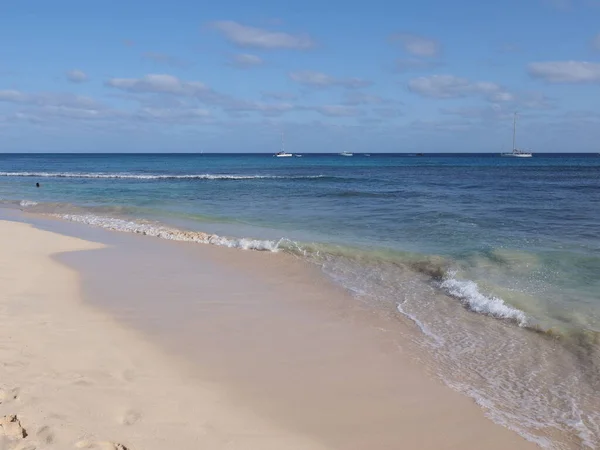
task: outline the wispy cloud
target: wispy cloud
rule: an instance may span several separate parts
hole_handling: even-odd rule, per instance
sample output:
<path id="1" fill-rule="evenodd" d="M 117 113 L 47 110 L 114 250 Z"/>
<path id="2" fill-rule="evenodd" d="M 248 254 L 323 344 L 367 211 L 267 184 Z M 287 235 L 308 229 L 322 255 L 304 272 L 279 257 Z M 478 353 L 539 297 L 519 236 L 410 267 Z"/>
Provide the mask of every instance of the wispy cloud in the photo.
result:
<path id="1" fill-rule="evenodd" d="M 222 93 L 217 92 L 200 81 L 185 81 L 171 75 L 159 74 L 149 74 L 140 78 L 113 78 L 105 82 L 106 86 L 126 92 L 134 100 L 146 105 L 153 105 L 146 100 L 156 97 L 153 103 L 157 105 L 170 105 L 169 108 L 149 106 L 150 110 L 156 109 L 191 110 L 191 106 L 199 102 L 214 108 L 218 108 L 229 115 L 239 115 L 240 113 L 253 112 L 267 116 L 279 115 L 283 113 L 294 109 L 295 105 L 288 103 L 268 103 L 244 100 Z M 161 97 L 175 97 L 180 100 L 176 102 L 164 102 Z"/>
<path id="2" fill-rule="evenodd" d="M 339 86 L 337 87 L 353 88 L 361 88 L 369 86 L 373 83 L 370 81 L 358 78 L 338 78 L 319 72 L 306 70 L 304 71 L 298 71 L 289 73 L 290 80 L 303 85 L 315 88 L 325 88 Z"/>
<path id="3" fill-rule="evenodd" d="M 66 71 L 66 76 L 67 80 L 73 83 L 82 83 L 89 80 L 88 75 L 84 72 L 80 70 L 76 69 L 74 69 L 67 72 Z"/>
<path id="4" fill-rule="evenodd" d="M 293 100 L 297 99 L 297 95 L 287 92 L 266 92 L 266 91 L 261 93 L 261 95 L 264 99 L 275 100 Z"/>
<path id="5" fill-rule="evenodd" d="M 142 58 L 149 61 L 159 64 L 167 65 L 172 67 L 181 68 L 189 67 L 191 64 L 190 62 L 170 55 L 164 53 L 154 52 L 146 52 L 142 54 Z"/>
<path id="6" fill-rule="evenodd" d="M 230 59 L 229 64 L 235 67 L 245 69 L 259 66 L 264 64 L 264 60 L 258 56 L 251 54 L 237 54 L 232 56 L 231 61 Z"/>
<path id="7" fill-rule="evenodd" d="M 360 110 L 355 107 L 344 105 L 324 105 L 311 108 L 323 115 L 331 117 L 354 117 L 360 115 Z"/>
<path id="8" fill-rule="evenodd" d="M 213 28 L 217 30 L 229 41 L 237 46 L 244 47 L 266 49 L 287 49 L 304 50 L 309 49 L 315 46 L 315 42 L 310 36 L 303 34 L 299 34 L 295 35 L 279 31 L 272 31 L 260 28 L 244 25 L 234 21 L 216 21 L 211 24 Z"/>
<path id="9" fill-rule="evenodd" d="M 363 92 L 355 91 L 346 91 L 344 94 L 343 104 L 348 105 L 356 106 L 361 105 L 380 105 L 396 103 L 400 103 L 393 100 L 384 98 L 380 96 Z"/>
<path id="10" fill-rule="evenodd" d="M 0 102 L 28 105 L 43 106 L 64 107 L 86 109 L 103 109 L 103 105 L 89 97 L 76 95 L 69 93 L 29 93 L 17 90 L 0 90 Z"/>
<path id="11" fill-rule="evenodd" d="M 540 79 L 550 83 L 570 83 L 575 84 L 600 83 L 600 63 L 596 63 L 580 61 L 550 61 L 548 62 L 536 62 L 528 64 L 528 72 L 532 77 Z"/>
<path id="12" fill-rule="evenodd" d="M 179 109 L 165 108 L 143 108 L 134 113 L 133 117 L 141 120 L 163 122 L 174 122 L 178 123 L 188 121 L 204 120 L 211 117 L 211 112 L 205 109 L 195 108 L 183 108 Z"/>
<path id="13" fill-rule="evenodd" d="M 513 99 L 512 95 L 496 83 L 483 81 L 475 81 L 451 75 L 435 75 L 427 77 L 420 77 L 412 79 L 408 82 L 408 88 L 413 92 L 425 97 L 444 99 L 460 98 L 472 95 L 479 95 L 484 96 L 493 101 L 509 101 Z"/>
<path id="14" fill-rule="evenodd" d="M 403 115 L 403 113 L 400 109 L 392 107 L 383 107 L 381 108 L 375 108 L 372 110 L 374 114 L 382 118 L 391 119 L 399 117 Z"/>
<path id="15" fill-rule="evenodd" d="M 160 93 L 189 96 L 193 96 L 198 94 L 207 92 L 209 89 L 204 83 L 197 81 L 184 81 L 172 75 L 160 74 L 150 74 L 140 78 L 114 78 L 110 79 L 106 82 L 106 86 L 130 92 L 143 93 Z"/>
<path id="16" fill-rule="evenodd" d="M 441 44 L 438 40 L 416 34 L 404 32 L 396 33 L 389 37 L 392 42 L 399 43 L 406 52 L 414 56 L 421 57 L 436 57 L 440 55 L 442 48 Z"/>

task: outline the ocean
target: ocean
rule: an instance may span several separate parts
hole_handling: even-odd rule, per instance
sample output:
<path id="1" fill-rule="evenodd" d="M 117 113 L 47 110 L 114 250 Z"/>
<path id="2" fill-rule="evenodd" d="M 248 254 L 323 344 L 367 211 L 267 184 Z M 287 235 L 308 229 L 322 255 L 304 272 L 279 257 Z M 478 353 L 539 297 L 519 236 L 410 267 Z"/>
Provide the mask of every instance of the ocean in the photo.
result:
<path id="1" fill-rule="evenodd" d="M 5 208 L 16 208 L 95 226 L 165 238 L 266 251 L 290 252 L 318 264 L 325 273 L 368 304 L 410 318 L 418 329 L 413 342 L 436 362 L 436 371 L 446 384 L 473 398 L 493 420 L 516 431 L 545 448 L 600 448 L 600 158 L 595 154 L 536 154 L 532 159 L 506 158 L 491 154 L 361 155 L 351 156 L 305 154 L 300 158 L 281 158 L 260 154 L 0 154 L 0 201 Z"/>

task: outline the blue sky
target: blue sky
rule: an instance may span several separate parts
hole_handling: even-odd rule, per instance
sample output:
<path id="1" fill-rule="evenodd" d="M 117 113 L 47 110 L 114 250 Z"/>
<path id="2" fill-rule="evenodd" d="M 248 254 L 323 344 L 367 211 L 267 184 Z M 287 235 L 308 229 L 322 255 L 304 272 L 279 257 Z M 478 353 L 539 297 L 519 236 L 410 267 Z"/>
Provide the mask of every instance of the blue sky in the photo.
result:
<path id="1" fill-rule="evenodd" d="M 0 151 L 139 151 L 277 152 L 282 130 L 289 150 L 296 152 L 360 151 L 379 152 L 496 152 L 510 150 L 513 111 L 519 111 L 518 145 L 536 152 L 600 151 L 600 0 L 507 0 L 502 2 L 422 0 L 418 2 L 313 0 L 300 2 L 223 0 L 218 2 L 130 0 L 97 2 L 32 0 L 28 1 L 5 0 L 0 7 Z"/>

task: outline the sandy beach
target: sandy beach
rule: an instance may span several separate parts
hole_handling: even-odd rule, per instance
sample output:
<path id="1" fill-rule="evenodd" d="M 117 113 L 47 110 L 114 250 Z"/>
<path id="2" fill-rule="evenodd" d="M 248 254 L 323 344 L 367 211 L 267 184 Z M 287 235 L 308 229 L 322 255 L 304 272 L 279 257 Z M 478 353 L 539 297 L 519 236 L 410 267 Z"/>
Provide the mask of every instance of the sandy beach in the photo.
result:
<path id="1" fill-rule="evenodd" d="M 401 345 L 400 336 L 382 332 L 386 320 L 354 303 L 344 290 L 316 281 L 316 274 L 296 261 L 269 254 L 165 242 L 134 236 L 123 246 L 108 246 L 43 230 L 21 223 L 0 221 L 0 321 L 0 449 L 228 449 L 513 449 L 538 448 L 513 432 L 491 422 L 473 402 L 433 379 Z"/>

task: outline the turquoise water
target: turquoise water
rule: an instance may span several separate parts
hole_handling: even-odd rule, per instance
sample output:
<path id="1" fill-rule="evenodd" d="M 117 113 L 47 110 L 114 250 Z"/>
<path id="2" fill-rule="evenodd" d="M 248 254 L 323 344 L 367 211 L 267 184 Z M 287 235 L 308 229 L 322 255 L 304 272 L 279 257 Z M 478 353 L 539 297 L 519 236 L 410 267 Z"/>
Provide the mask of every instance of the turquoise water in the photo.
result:
<path id="1" fill-rule="evenodd" d="M 350 157 L 305 154 L 302 158 L 275 158 L 270 155 L 0 155 L 0 197 L 7 206 L 18 206 L 30 211 L 53 214 L 92 225 L 194 241 L 193 234 L 177 235 L 177 229 L 218 233 L 211 243 L 248 248 L 296 252 L 321 265 L 326 273 L 376 307 L 390 307 L 412 319 L 423 335 L 417 345 L 426 346 L 437 361 L 444 381 L 476 399 L 495 419 L 547 447 L 575 448 L 599 446 L 600 423 L 594 391 L 599 387 L 600 288 L 600 158 L 595 155 L 536 155 L 531 159 L 503 158 L 496 155 L 357 155 Z"/>

